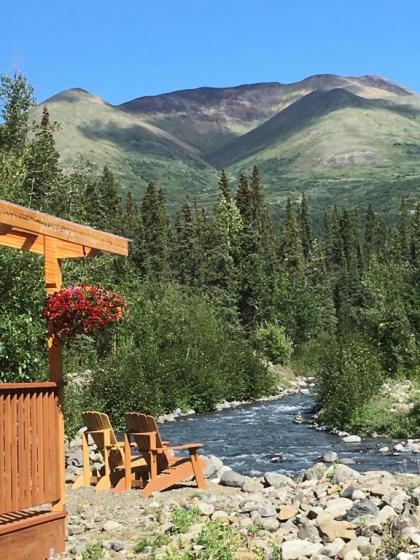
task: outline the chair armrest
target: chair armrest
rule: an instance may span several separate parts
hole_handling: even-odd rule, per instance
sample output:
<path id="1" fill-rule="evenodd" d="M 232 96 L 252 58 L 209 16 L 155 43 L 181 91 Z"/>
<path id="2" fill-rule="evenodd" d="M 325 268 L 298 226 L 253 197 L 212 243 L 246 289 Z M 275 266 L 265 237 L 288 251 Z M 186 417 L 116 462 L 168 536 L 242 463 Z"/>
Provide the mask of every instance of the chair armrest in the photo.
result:
<path id="1" fill-rule="evenodd" d="M 172 445 L 168 446 L 168 449 L 181 450 L 185 449 L 187 450 L 192 449 L 196 449 L 204 447 L 204 445 L 200 443 L 187 443 L 189 444 L 177 445 Z"/>

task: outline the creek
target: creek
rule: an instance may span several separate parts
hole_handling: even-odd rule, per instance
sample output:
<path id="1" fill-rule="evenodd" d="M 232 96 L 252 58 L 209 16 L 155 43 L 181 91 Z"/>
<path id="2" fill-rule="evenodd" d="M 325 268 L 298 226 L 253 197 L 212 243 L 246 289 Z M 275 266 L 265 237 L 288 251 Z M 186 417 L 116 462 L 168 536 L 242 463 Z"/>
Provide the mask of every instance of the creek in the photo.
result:
<path id="1" fill-rule="evenodd" d="M 172 422 L 166 422 L 160 427 L 164 438 L 174 443 L 200 442 L 204 444 L 203 454 L 214 454 L 234 470 L 246 475 L 257 476 L 269 471 L 275 471 L 290 475 L 295 475 L 311 466 L 327 451 L 335 451 L 341 459 L 346 458 L 353 459 L 356 463 L 351 467 L 361 471 L 374 470 L 385 470 L 393 472 L 409 472 L 420 473 L 420 455 L 404 453 L 400 454 L 394 453 L 384 454 L 379 452 L 380 447 L 387 446 L 391 449 L 398 441 L 387 438 L 363 438 L 361 443 L 355 444 L 344 443 L 339 436 L 323 431 L 316 431 L 307 423 L 294 425 L 293 420 L 299 412 L 305 416 L 309 414 L 314 405 L 312 395 L 290 394 L 275 400 L 248 404 L 212 413 L 205 413 L 181 417 Z"/>

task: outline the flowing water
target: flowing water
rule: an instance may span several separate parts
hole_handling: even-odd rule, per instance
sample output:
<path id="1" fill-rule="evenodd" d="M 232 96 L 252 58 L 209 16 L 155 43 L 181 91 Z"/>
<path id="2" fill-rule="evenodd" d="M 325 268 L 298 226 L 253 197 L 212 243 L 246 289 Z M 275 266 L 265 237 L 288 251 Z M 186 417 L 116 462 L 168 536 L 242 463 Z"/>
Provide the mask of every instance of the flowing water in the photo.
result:
<path id="1" fill-rule="evenodd" d="M 304 414 L 310 412 L 314 405 L 313 398 L 309 395 L 294 394 L 270 401 L 244 405 L 239 407 L 212 413 L 198 414 L 179 418 L 174 422 L 165 423 L 160 427 L 164 438 L 174 443 L 200 442 L 204 444 L 204 454 L 214 454 L 234 470 L 249 475 L 258 475 L 270 471 L 277 471 L 287 474 L 295 474 L 309 467 L 318 460 L 325 451 L 330 450 L 337 452 L 340 458 L 352 458 L 356 463 L 351 467 L 359 470 L 385 470 L 397 472 L 420 472 L 420 456 L 413 454 L 382 454 L 377 449 L 386 445 L 391 448 L 397 441 L 385 438 L 364 438 L 360 444 L 343 443 L 338 436 L 322 431 L 315 431 L 307 424 L 294 424 L 293 419 L 300 412 Z"/>

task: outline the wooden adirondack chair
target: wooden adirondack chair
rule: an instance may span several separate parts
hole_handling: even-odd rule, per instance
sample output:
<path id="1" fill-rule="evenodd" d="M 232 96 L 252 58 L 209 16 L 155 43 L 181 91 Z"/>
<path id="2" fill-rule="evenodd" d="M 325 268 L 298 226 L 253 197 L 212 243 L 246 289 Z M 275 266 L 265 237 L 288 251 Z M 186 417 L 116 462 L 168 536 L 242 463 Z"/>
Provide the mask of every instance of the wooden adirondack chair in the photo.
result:
<path id="1" fill-rule="evenodd" d="M 145 480 L 147 479 L 148 465 L 144 458 L 141 457 L 133 459 L 130 451 L 130 460 L 131 466 L 129 471 L 126 470 L 125 465 L 124 443 L 118 443 L 113 429 L 108 416 L 103 413 L 91 411 L 87 411 L 82 414 L 87 430 L 83 433 L 82 440 L 83 462 L 83 472 L 76 480 L 73 485 L 73 489 L 96 483 L 96 490 L 101 490 L 110 488 L 114 488 L 114 492 L 120 492 L 126 490 L 126 479 L 130 478 L 130 487 L 135 485 L 136 474 Z M 104 462 L 104 466 L 100 473 L 94 476 L 90 469 L 89 444 L 88 440 L 89 435 L 92 437 L 99 451 L 102 455 Z M 140 486 L 144 486 L 144 481 Z"/>
<path id="2" fill-rule="evenodd" d="M 149 471 L 149 480 L 141 493 L 144 498 L 156 491 L 161 491 L 194 476 L 199 489 L 205 489 L 204 462 L 197 452 L 203 445 L 199 443 L 190 443 L 182 445 L 170 445 L 161 439 L 155 418 L 144 414 L 131 412 L 125 415 L 128 431 L 125 436 L 126 470 L 126 487 L 129 487 L 131 452 L 131 436 L 147 462 Z M 173 454 L 174 450 L 184 450 L 190 452 L 188 457 L 178 457 Z"/>

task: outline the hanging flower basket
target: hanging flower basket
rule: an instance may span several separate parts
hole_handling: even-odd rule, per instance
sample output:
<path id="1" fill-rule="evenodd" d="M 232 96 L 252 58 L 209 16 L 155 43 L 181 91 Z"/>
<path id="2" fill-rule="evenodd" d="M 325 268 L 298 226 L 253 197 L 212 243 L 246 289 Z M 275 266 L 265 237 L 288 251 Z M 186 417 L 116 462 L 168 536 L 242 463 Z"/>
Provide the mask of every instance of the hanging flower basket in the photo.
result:
<path id="1" fill-rule="evenodd" d="M 81 285 L 66 288 L 48 296 L 45 309 L 45 316 L 48 322 L 50 333 L 57 342 L 71 339 L 78 335 L 92 336 L 95 332 L 120 321 L 126 312 L 127 304 L 124 298 L 120 294 L 94 286 Z"/>

